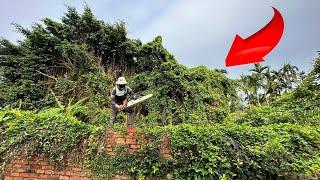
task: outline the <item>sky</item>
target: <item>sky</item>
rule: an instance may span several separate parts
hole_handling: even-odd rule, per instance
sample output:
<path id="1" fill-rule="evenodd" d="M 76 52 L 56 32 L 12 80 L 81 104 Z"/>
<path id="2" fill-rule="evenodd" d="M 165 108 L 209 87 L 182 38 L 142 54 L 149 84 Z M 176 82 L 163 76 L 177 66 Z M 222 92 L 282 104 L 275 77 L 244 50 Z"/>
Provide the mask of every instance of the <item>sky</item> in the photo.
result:
<path id="1" fill-rule="evenodd" d="M 120 20 L 127 22 L 128 37 L 148 42 L 157 36 L 161 34 L 165 48 L 174 55 L 178 62 L 189 67 L 204 65 L 210 68 L 227 69 L 229 78 L 237 78 L 242 74 L 247 74 L 252 65 L 244 65 L 229 67 L 225 67 L 225 60 L 236 33 L 245 39 L 262 28 L 273 18 L 272 6 L 278 9 L 282 15 L 285 23 L 284 33 L 279 43 L 264 59 L 263 65 L 267 65 L 274 69 L 279 69 L 285 63 L 290 63 L 307 72 L 311 69 L 313 60 L 317 56 L 320 49 L 320 0 L 284 0 L 280 1 L 272 0 L 167 0 L 55 0 L 2 0 L 0 8 L 0 36 L 13 41 L 24 38 L 15 31 L 11 23 L 17 23 L 25 27 L 29 27 L 34 23 L 40 22 L 42 18 L 49 17 L 58 21 L 66 11 L 67 6 L 75 7 L 79 12 L 83 12 L 83 7 L 87 4 L 98 18 L 112 24 Z"/>

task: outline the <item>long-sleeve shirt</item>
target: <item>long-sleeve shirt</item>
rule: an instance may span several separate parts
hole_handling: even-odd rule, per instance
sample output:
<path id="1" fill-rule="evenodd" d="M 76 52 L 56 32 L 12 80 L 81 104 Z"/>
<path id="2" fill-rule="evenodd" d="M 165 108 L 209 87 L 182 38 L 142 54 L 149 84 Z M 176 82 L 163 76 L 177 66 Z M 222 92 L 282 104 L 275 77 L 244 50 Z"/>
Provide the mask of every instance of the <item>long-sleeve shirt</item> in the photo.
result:
<path id="1" fill-rule="evenodd" d="M 116 88 L 118 87 L 114 87 L 111 91 L 111 105 L 114 106 L 115 104 L 122 105 L 124 101 L 128 99 L 128 95 L 131 99 L 136 99 L 136 96 L 132 90 L 129 86 L 125 86 L 125 94 L 122 96 L 117 96 L 116 93 Z"/>

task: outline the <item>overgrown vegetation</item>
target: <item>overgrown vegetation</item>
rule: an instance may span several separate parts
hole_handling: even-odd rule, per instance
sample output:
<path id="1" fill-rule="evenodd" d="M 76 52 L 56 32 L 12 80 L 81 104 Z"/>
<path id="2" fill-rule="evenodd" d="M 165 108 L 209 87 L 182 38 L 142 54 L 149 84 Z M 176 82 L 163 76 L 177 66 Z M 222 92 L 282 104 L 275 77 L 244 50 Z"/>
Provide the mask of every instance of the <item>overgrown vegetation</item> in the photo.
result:
<path id="1" fill-rule="evenodd" d="M 138 40 L 127 38 L 124 22 L 109 24 L 96 19 L 89 8 L 85 7 L 84 11 L 81 15 L 73 8 L 69 8 L 60 23 L 45 17 L 42 25 L 36 24 L 29 29 L 14 25 L 26 38 L 16 45 L 3 38 L 0 42 L 0 160 L 2 169 L 24 149 L 29 156 L 38 155 L 49 156 L 59 165 L 70 159 L 82 163 L 98 177 L 104 178 L 123 173 L 135 178 L 163 177 L 169 175 L 173 179 L 198 178 L 221 179 L 264 179 L 289 178 L 293 176 L 310 177 L 320 175 L 320 58 L 315 60 L 312 71 L 306 75 L 290 64 L 285 64 L 278 72 L 256 63 L 249 75 L 242 76 L 238 81 L 227 78 L 225 70 L 209 69 L 203 66 L 188 68 L 178 63 L 175 59 L 162 45 L 162 40 L 160 36 L 145 44 Z M 120 74 L 129 78 L 130 85 L 138 95 L 153 93 L 154 97 L 137 107 L 139 121 L 136 124 L 142 132 L 151 136 L 155 136 L 156 140 L 133 154 L 127 154 L 119 149 L 119 157 L 110 157 L 104 153 L 104 133 L 115 126 L 108 124 L 110 116 L 109 103 L 109 92 L 115 80 Z M 159 143 L 164 135 L 169 136 L 171 153 L 170 158 L 164 160 L 159 151 Z M 242 101 L 241 91 L 246 101 Z"/>

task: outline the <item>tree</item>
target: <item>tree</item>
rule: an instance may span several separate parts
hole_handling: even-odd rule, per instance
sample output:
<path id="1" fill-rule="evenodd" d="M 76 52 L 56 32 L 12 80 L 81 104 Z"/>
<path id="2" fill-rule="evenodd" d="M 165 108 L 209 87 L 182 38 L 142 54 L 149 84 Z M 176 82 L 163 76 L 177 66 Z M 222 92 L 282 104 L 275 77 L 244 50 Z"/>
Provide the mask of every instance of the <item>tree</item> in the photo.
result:
<path id="1" fill-rule="evenodd" d="M 284 92 L 288 92 L 288 91 L 293 89 L 294 85 L 297 83 L 298 77 L 298 67 L 292 65 L 288 63 L 285 63 L 283 67 L 279 70 L 282 76 L 282 87 L 284 90 Z"/>

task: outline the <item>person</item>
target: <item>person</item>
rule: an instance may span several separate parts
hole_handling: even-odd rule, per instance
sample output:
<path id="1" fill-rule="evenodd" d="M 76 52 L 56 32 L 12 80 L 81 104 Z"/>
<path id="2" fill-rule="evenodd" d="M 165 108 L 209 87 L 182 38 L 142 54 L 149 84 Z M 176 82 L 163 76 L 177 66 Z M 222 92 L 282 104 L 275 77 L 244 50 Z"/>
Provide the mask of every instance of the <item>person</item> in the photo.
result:
<path id="1" fill-rule="evenodd" d="M 123 77 L 119 77 L 116 82 L 116 86 L 111 90 L 111 98 L 110 96 L 111 102 L 111 118 L 110 123 L 112 124 L 114 123 L 116 119 L 117 113 L 123 110 L 129 114 L 128 123 L 128 127 L 130 127 L 133 125 L 135 118 L 135 113 L 133 107 L 127 108 L 126 108 L 129 98 L 132 99 L 136 99 L 136 96 L 130 87 L 128 86 L 127 85 L 126 79 Z"/>

